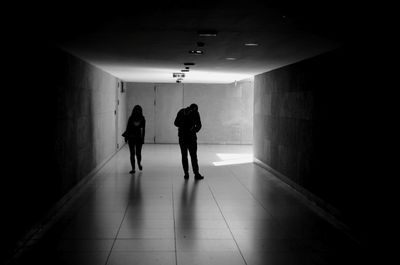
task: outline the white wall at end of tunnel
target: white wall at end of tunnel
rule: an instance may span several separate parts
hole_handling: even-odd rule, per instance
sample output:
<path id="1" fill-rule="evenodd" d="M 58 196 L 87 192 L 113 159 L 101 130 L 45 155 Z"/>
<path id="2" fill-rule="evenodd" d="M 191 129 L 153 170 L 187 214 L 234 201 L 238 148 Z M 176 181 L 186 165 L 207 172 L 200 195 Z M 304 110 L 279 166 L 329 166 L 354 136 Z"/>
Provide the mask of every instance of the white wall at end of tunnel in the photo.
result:
<path id="1" fill-rule="evenodd" d="M 198 143 L 211 144 L 252 144 L 253 140 L 253 95 L 254 91 L 253 82 L 253 78 L 229 84 L 188 84 L 184 83 L 176 84 L 134 83 L 126 83 L 127 91 L 127 119 L 134 105 L 138 104 L 142 106 L 146 121 L 146 143 L 178 143 L 177 130 L 173 123 L 177 113 L 180 109 L 194 103 L 198 105 L 203 126 L 202 130 L 198 133 Z"/>

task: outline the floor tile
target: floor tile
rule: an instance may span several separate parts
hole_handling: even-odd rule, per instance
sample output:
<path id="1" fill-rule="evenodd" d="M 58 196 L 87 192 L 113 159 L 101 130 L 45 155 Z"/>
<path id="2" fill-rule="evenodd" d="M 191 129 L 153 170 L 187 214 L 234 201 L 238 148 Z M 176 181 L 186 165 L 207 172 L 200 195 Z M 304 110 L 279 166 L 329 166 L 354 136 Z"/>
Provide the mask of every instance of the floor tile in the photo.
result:
<path id="1" fill-rule="evenodd" d="M 61 237 L 67 239 L 113 239 L 117 236 L 118 230 L 118 225 L 106 226 L 98 226 L 94 225 L 90 226 L 84 226 L 74 225 L 76 226 L 71 226 L 67 228 L 66 228 L 64 232 L 60 234 Z"/>
<path id="2" fill-rule="evenodd" d="M 208 252 L 202 251 L 200 252 L 178 252 L 177 259 L 178 260 L 177 264 L 180 265 L 190 264 L 191 265 L 245 265 L 244 261 L 242 257 L 239 252 L 235 251 L 216 251 Z"/>
<path id="3" fill-rule="evenodd" d="M 141 228 L 134 228 L 124 227 L 119 230 L 117 238 L 120 239 L 174 239 L 175 235 L 174 234 L 174 229 L 159 229 L 155 228 L 151 229 Z"/>
<path id="4" fill-rule="evenodd" d="M 180 219 L 176 220 L 176 224 L 175 224 L 177 228 L 186 229 L 223 229 L 227 228 L 227 226 L 226 222 L 222 219 L 213 220 L 205 219 L 199 219 L 195 218 L 193 219 Z"/>
<path id="5" fill-rule="evenodd" d="M 186 252 L 207 251 L 238 251 L 238 249 L 236 245 L 234 240 L 220 239 L 177 239 L 176 243 L 176 247 L 178 252 Z"/>
<path id="6" fill-rule="evenodd" d="M 152 252 L 112 252 L 106 265 L 126 265 L 130 264 L 139 265 L 176 265 L 175 256 L 175 252 L 159 252 L 156 251 Z"/>
<path id="7" fill-rule="evenodd" d="M 114 244 L 112 251 L 123 251 L 127 252 L 132 251 L 175 251 L 175 247 L 174 240 L 172 239 L 117 239 Z"/>
<path id="8" fill-rule="evenodd" d="M 63 240 L 58 243 L 57 249 L 60 251 L 83 252 L 98 252 L 111 251 L 112 246 L 115 240 L 111 239 L 107 239 L 109 240 Z"/>
<path id="9" fill-rule="evenodd" d="M 311 263 L 310 257 L 305 253 L 301 252 L 287 251 L 247 251 L 243 253 L 247 265 L 304 265 L 323 264 L 319 263 Z"/>
<path id="10" fill-rule="evenodd" d="M 287 252 L 294 251 L 296 250 L 296 246 L 291 239 L 271 238 L 234 238 L 237 243 L 241 251 L 245 252 L 254 251 L 262 251 L 266 252 L 271 251 L 278 251 Z"/>
<path id="11" fill-rule="evenodd" d="M 214 166 L 213 162 L 220 161 L 218 154 L 250 153 L 252 146 L 218 145 L 199 145 L 198 150 L 200 170 L 205 176 L 204 180 L 194 182 L 192 173 L 189 180 L 185 181 L 182 172 L 179 145 L 157 145 L 146 144 L 143 149 L 143 171 L 130 175 L 129 152 L 126 145 L 104 165 L 78 196 L 71 200 L 52 227 L 43 231 L 43 235 L 33 237 L 32 243 L 27 247 L 18 264 L 54 264 L 117 265 L 133 264 L 152 265 L 212 265 L 216 264 L 247 265 L 359 264 L 365 255 L 358 245 L 309 208 L 269 172 L 252 163 L 236 165 Z"/>
<path id="12" fill-rule="evenodd" d="M 233 239 L 232 235 L 229 229 L 191 229 L 177 228 L 176 231 L 176 237 L 178 240 L 187 239 L 229 239 L 229 240 Z"/>

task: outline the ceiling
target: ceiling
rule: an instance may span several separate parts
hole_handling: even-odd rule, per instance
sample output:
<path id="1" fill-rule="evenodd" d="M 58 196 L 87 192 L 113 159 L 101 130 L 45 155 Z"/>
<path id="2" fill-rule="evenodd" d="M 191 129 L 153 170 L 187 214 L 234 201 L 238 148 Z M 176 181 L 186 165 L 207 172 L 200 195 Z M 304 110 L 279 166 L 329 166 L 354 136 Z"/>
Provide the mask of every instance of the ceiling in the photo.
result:
<path id="1" fill-rule="evenodd" d="M 47 28 L 47 34 L 63 49 L 127 82 L 141 82 L 168 83 L 177 82 L 172 73 L 179 73 L 185 68 L 184 63 L 189 62 L 195 63 L 185 74 L 182 83 L 229 83 L 240 80 L 287 65 L 325 52 L 337 48 L 345 43 L 349 30 L 348 13 L 337 3 L 331 6 L 327 1 L 321 4 L 311 3 L 294 6 L 289 4 L 278 6 L 269 5 L 255 1 L 170 1 L 166 0 L 148 2 L 126 6 L 119 5 L 96 8 L 85 8 L 74 6 L 55 7 L 52 13 L 48 14 L 42 26 Z M 217 32 L 216 36 L 207 37 L 198 35 L 198 31 L 212 30 Z M 203 55 L 189 54 L 189 50 L 203 50 Z M 246 46 L 245 43 L 257 43 L 259 46 Z M 199 47 L 198 42 L 204 43 L 204 47 Z"/>

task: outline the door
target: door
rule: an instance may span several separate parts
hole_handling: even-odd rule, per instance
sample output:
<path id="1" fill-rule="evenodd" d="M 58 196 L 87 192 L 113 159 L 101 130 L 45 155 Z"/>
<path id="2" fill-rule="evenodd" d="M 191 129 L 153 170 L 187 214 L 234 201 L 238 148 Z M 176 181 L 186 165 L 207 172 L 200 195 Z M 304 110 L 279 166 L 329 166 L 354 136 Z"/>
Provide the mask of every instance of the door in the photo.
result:
<path id="1" fill-rule="evenodd" d="M 121 83 L 118 79 L 117 82 L 116 86 L 115 107 L 114 113 L 115 121 L 115 135 L 116 135 L 115 140 L 115 144 L 117 151 L 120 147 L 120 143 L 119 126 L 119 92 L 121 84 Z"/>

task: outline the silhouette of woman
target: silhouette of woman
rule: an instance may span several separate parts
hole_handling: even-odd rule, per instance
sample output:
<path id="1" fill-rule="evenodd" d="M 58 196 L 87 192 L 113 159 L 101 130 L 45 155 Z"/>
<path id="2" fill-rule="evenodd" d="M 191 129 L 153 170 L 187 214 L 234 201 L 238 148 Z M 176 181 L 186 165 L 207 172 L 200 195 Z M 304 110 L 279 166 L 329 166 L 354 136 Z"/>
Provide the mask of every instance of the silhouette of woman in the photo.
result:
<path id="1" fill-rule="evenodd" d="M 132 169 L 129 173 L 135 173 L 135 156 L 136 154 L 137 162 L 139 170 L 142 170 L 141 159 L 142 159 L 141 155 L 142 145 L 144 144 L 145 130 L 145 119 L 143 115 L 142 107 L 139 105 L 135 105 L 129 118 L 126 130 L 122 135 L 125 139 L 125 142 L 128 142 L 129 146 L 130 154 L 130 161 Z"/>

